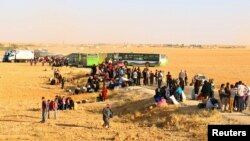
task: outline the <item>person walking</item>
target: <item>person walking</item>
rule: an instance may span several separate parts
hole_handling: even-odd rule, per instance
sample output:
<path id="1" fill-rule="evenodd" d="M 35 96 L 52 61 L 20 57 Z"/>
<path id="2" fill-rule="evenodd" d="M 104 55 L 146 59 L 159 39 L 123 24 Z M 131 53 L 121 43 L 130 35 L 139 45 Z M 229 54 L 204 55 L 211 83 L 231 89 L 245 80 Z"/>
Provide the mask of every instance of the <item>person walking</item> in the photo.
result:
<path id="1" fill-rule="evenodd" d="M 103 116 L 103 120 L 104 122 L 103 127 L 108 128 L 110 127 L 109 120 L 109 119 L 113 117 L 113 114 L 111 108 L 109 104 L 107 104 L 105 108 L 104 107 L 102 112 Z"/>
<path id="2" fill-rule="evenodd" d="M 45 123 L 46 116 L 47 106 L 47 105 L 45 97 L 42 97 L 42 121 L 40 122 Z"/>

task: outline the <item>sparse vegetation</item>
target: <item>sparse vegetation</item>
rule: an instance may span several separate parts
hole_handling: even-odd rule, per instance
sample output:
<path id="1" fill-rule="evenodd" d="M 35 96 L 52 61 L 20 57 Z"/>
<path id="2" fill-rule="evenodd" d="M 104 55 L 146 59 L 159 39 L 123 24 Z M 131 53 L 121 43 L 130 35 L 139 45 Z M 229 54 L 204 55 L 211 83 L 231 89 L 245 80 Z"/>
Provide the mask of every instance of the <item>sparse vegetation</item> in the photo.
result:
<path id="1" fill-rule="evenodd" d="M 48 66 L 42 67 L 39 63 L 36 67 L 28 64 L 21 63 L 14 64 L 0 63 L 0 97 L 1 101 L 0 108 L 0 140 L 64 140 L 138 140 L 142 141 L 147 140 L 206 140 L 207 125 L 219 123 L 222 124 L 237 123 L 237 121 L 230 120 L 221 115 L 219 111 L 199 110 L 194 104 L 190 104 L 179 106 L 169 105 L 164 108 L 155 107 L 153 99 L 151 99 L 152 95 L 147 94 L 147 92 L 134 89 L 123 90 L 115 90 L 108 93 L 108 102 L 112 104 L 112 108 L 115 114 L 114 118 L 111 121 L 111 128 L 107 130 L 102 128 L 102 120 L 101 111 L 106 102 L 94 103 L 93 101 L 99 93 L 73 95 L 72 99 L 81 101 L 85 99 L 92 101 L 77 105 L 77 110 L 73 111 L 59 111 L 59 116 L 58 120 L 50 119 L 44 124 L 38 123 L 41 119 L 41 97 L 44 96 L 48 99 L 52 99 L 57 95 L 68 95 L 68 92 L 61 90 L 59 86 L 51 86 L 47 84 L 48 78 L 53 76 L 53 70 Z M 238 81 L 240 79 L 250 85 L 249 58 L 249 49 L 206 49 L 202 50 L 198 49 L 168 49 L 160 47 L 156 49 L 148 48 L 142 49 L 146 52 L 163 52 L 168 55 L 170 62 L 166 68 L 152 68 L 152 70 L 157 69 L 164 69 L 165 72 L 170 71 L 175 77 L 181 69 L 186 69 L 190 77 L 198 71 L 203 73 L 210 78 L 214 78 L 217 86 L 221 83 Z M 79 86 L 83 85 L 86 81 L 84 77 L 85 73 L 89 69 L 63 67 L 59 69 L 65 77 L 69 77 L 77 76 Z M 128 47 L 119 49 L 120 52 L 126 52 L 134 51 L 138 48 Z M 86 52 L 94 52 L 101 49 L 90 48 L 86 48 Z M 66 53 L 74 51 L 71 49 L 63 48 L 59 50 Z M 65 86 L 76 86 L 77 84 L 67 82 Z M 118 48 L 110 48 L 110 52 L 115 52 Z M 60 49 L 52 46 L 51 50 L 58 50 Z M 103 50 L 107 50 L 106 46 Z"/>

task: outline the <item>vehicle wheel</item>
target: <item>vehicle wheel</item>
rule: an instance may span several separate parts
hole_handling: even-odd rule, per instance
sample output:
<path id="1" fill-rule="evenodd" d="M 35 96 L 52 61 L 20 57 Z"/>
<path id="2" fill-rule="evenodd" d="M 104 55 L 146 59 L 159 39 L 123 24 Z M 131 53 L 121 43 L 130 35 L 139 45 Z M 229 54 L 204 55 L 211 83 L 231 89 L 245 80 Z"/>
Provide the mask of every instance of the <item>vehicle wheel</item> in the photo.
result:
<path id="1" fill-rule="evenodd" d="M 128 66 L 128 62 L 126 60 L 124 63 L 125 66 Z"/>
<path id="2" fill-rule="evenodd" d="M 150 63 L 148 62 L 146 62 L 145 65 L 145 67 L 150 67 Z"/>

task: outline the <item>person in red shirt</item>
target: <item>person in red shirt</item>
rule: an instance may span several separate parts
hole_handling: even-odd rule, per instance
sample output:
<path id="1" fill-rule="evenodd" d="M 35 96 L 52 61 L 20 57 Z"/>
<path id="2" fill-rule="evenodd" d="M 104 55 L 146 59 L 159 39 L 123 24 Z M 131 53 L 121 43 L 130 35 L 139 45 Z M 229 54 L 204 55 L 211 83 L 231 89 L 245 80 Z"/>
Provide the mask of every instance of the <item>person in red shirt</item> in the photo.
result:
<path id="1" fill-rule="evenodd" d="M 102 101 L 105 101 L 107 96 L 107 91 L 108 91 L 106 86 L 104 82 L 104 84 L 102 90 Z"/>

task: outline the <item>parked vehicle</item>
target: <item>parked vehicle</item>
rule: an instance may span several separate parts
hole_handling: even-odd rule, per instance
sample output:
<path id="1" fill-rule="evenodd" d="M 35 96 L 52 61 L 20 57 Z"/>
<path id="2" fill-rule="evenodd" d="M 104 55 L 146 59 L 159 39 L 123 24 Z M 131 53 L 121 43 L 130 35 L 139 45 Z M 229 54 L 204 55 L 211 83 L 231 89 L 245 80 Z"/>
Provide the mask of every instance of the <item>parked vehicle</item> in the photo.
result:
<path id="1" fill-rule="evenodd" d="M 34 59 L 34 53 L 32 51 L 28 50 L 15 50 L 11 51 L 8 55 L 8 60 L 6 61 L 11 62 L 16 62 L 29 61 L 33 59 Z"/>
<path id="2" fill-rule="evenodd" d="M 208 80 L 207 77 L 203 74 L 195 74 L 192 79 L 192 81 L 190 85 L 193 85 L 195 82 L 197 78 L 199 81 L 201 81 L 202 86 L 203 85 L 205 80 L 209 81 Z"/>

